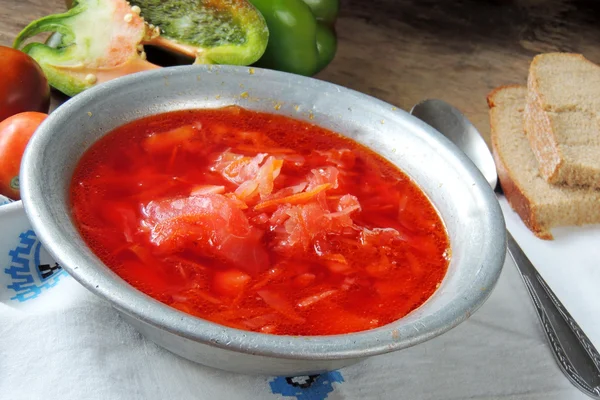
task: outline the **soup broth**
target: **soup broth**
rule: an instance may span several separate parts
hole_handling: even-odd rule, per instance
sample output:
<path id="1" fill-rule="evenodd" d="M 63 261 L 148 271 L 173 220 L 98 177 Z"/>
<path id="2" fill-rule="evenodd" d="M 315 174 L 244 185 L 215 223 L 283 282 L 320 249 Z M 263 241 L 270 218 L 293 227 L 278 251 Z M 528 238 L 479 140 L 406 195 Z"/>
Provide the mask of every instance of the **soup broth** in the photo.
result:
<path id="1" fill-rule="evenodd" d="M 449 240 L 441 218 L 422 190 L 398 168 L 362 145 L 317 126 L 291 118 L 232 107 L 218 109 L 178 111 L 147 117 L 118 128 L 95 143 L 82 157 L 72 178 L 71 197 L 73 216 L 85 242 L 104 263 L 135 288 L 164 303 L 189 314 L 230 327 L 272 334 L 305 335 L 326 335 L 361 331 L 379 327 L 401 318 L 425 302 L 441 283 L 449 264 Z"/>

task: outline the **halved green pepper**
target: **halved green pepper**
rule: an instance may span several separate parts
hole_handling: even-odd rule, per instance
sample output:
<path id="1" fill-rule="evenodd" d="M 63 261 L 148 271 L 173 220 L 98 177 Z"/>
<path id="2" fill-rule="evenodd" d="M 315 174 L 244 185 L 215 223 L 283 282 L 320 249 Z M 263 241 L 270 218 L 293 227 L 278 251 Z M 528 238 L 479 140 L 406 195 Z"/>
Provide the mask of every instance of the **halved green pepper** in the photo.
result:
<path id="1" fill-rule="evenodd" d="M 57 32 L 62 35 L 59 45 L 55 48 L 42 43 L 33 42 L 26 45 L 22 50 L 36 60 L 43 70 L 51 86 L 68 95 L 72 96 L 96 84 L 124 75 L 159 67 L 145 60 L 142 42 L 157 34 L 150 31 L 140 16 L 132 12 L 130 6 L 123 0 L 79 0 L 74 3 L 74 7 L 64 13 L 51 15 L 32 22 L 16 37 L 13 47 L 19 49 L 28 38 L 44 32 Z"/>
<path id="2" fill-rule="evenodd" d="M 138 6 L 141 11 L 141 16 L 150 24 L 157 26 L 160 30 L 160 35 L 145 43 L 168 49 L 195 58 L 196 64 L 215 64 L 248 65 L 258 60 L 264 52 L 268 42 L 269 32 L 263 16 L 246 0 L 129 0 L 132 6 Z"/>
<path id="3" fill-rule="evenodd" d="M 20 48 L 26 39 L 43 32 L 54 32 L 60 35 L 59 39 L 53 39 L 54 46 L 41 43 L 30 43 L 22 49 L 34 58 L 42 67 L 51 85 L 66 94 L 72 96 L 96 84 L 128 74 L 159 67 L 147 61 L 143 45 L 148 44 L 167 48 L 194 57 L 196 63 L 211 64 L 235 64 L 248 65 L 258 60 L 265 50 L 268 40 L 268 29 L 262 16 L 252 5 L 243 0 L 135 0 L 131 3 L 124 0 L 75 0 L 67 2 L 71 7 L 66 13 L 47 16 L 29 24 L 15 39 L 14 48 Z M 143 16 L 149 17 L 156 26 L 145 22 Z"/>
<path id="4" fill-rule="evenodd" d="M 140 14 L 152 28 L 156 27 L 161 34 L 144 43 L 159 47 L 195 59 L 195 64 L 219 64 L 248 65 L 254 63 L 264 53 L 268 40 L 269 31 L 262 15 L 246 0 L 128 0 L 131 7 L 139 7 Z M 65 0 L 67 7 L 71 9 L 74 0 Z"/>
<path id="5" fill-rule="evenodd" d="M 249 0 L 262 14 L 266 21 L 270 32 L 267 48 L 264 54 L 256 64 L 257 66 L 310 76 L 315 74 L 327 66 L 334 58 L 337 48 L 337 42 L 334 27 L 339 8 L 339 0 Z"/>

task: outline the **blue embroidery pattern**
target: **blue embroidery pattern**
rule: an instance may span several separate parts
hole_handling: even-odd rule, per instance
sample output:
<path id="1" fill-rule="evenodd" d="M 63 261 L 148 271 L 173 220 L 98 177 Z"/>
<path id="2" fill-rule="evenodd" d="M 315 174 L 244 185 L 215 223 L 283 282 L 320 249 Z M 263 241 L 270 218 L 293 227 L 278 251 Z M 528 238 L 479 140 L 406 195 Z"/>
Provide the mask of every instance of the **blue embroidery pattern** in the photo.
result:
<path id="1" fill-rule="evenodd" d="M 269 383 L 273 394 L 280 394 L 287 397 L 296 397 L 296 400 L 325 400 L 334 389 L 333 382 L 342 383 L 344 379 L 341 373 L 337 371 L 333 371 L 324 374 L 293 378 L 285 377 L 277 377 Z"/>
<path id="2" fill-rule="evenodd" d="M 16 295 L 10 299 L 22 302 L 36 298 L 41 294 L 42 290 L 46 290 L 56 285 L 62 276 L 67 274 L 56 262 L 52 265 L 40 263 L 40 252 L 42 247 L 34 231 L 28 230 L 19 235 L 20 241 L 19 245 L 10 251 L 8 255 L 11 259 L 11 263 L 10 268 L 5 268 L 4 272 L 12 277 L 12 283 L 6 287 L 15 291 Z"/>

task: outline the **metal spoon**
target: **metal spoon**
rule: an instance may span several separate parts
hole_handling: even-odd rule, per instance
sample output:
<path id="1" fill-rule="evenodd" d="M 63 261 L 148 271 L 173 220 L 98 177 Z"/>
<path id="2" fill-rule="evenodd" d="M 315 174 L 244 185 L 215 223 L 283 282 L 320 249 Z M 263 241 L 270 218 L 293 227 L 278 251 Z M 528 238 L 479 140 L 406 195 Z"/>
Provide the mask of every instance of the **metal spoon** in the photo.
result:
<path id="1" fill-rule="evenodd" d="M 592 398 L 600 399 L 600 355 L 582 330 L 539 274 L 510 233 L 507 230 L 508 253 L 516 264 L 530 295 L 555 358 L 563 372 L 575 386 Z M 477 130 L 463 114 L 452 106 L 440 100 L 431 99 L 423 101 L 413 107 L 411 113 L 442 133 L 466 154 L 480 170 L 489 183 L 497 192 L 501 192 L 494 160 L 485 142 Z"/>

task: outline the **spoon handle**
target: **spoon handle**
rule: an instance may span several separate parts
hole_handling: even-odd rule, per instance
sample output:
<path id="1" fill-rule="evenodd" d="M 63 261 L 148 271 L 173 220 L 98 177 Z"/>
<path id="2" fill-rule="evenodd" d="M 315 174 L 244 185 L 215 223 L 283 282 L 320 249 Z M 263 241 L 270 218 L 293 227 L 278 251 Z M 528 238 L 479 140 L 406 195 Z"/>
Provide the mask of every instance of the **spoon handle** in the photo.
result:
<path id="1" fill-rule="evenodd" d="M 510 233 L 507 233 L 508 252 L 518 268 L 527 289 L 533 301 L 536 311 L 556 360 L 563 372 L 575 386 L 592 398 L 600 399 L 600 355 L 583 331 L 571 316 L 537 271 Z"/>

